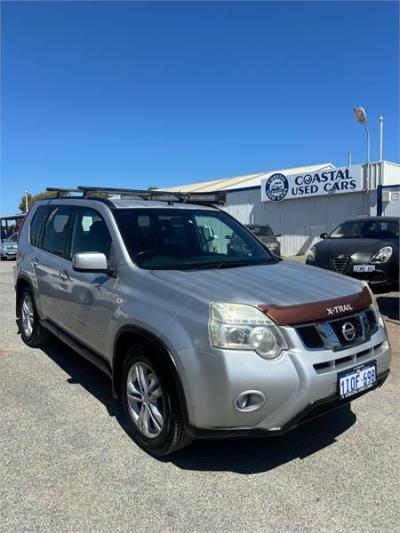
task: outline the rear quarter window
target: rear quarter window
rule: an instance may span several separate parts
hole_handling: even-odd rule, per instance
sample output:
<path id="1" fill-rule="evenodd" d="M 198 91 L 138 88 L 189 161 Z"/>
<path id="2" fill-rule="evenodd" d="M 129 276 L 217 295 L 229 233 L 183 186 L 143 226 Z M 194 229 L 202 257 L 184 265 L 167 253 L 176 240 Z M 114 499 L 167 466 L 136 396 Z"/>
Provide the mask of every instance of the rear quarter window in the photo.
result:
<path id="1" fill-rule="evenodd" d="M 30 243 L 34 246 L 40 246 L 40 238 L 42 231 L 41 232 L 44 222 L 47 217 L 49 210 L 49 206 L 40 206 L 34 215 L 30 225 Z"/>

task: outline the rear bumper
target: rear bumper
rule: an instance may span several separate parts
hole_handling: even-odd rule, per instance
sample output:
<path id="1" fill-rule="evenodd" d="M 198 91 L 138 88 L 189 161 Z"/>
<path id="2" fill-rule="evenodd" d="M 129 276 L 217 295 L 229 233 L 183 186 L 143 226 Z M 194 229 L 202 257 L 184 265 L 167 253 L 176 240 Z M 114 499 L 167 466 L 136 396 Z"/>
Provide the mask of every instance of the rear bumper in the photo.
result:
<path id="1" fill-rule="evenodd" d="M 279 429 L 273 430 L 243 427 L 244 428 L 220 429 L 215 428 L 209 429 L 197 428 L 188 424 L 185 429 L 188 435 L 196 439 L 228 439 L 258 437 L 272 437 L 281 435 L 286 433 L 301 425 L 342 407 L 349 404 L 354 400 L 374 390 L 383 385 L 391 371 L 389 369 L 378 376 L 376 385 L 372 388 L 346 399 L 340 399 L 336 394 L 309 404 L 306 408 L 293 418 L 286 425 Z"/>

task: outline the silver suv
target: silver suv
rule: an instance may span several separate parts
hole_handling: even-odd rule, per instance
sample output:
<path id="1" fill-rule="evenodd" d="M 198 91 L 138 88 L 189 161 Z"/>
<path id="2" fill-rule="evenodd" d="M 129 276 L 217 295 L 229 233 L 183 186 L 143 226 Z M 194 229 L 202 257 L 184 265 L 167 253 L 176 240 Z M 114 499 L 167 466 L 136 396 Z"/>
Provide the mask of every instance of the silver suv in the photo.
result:
<path id="1" fill-rule="evenodd" d="M 120 398 L 126 415 L 128 431 L 139 446 L 155 456 L 165 455 L 185 446 L 194 438 L 203 438 L 279 434 L 345 403 L 383 383 L 389 373 L 390 349 L 383 320 L 368 288 L 362 282 L 322 269 L 276 258 L 241 224 L 217 206 L 220 196 L 211 199 L 208 195 L 82 188 L 73 191 L 56 191 L 54 199 L 37 202 L 26 218 L 20 236 L 15 275 L 17 317 L 22 338 L 28 346 L 37 347 L 47 341 L 51 332 L 106 373 L 111 378 L 113 394 Z M 119 193 L 118 199 L 105 199 L 94 195 L 109 193 Z"/>

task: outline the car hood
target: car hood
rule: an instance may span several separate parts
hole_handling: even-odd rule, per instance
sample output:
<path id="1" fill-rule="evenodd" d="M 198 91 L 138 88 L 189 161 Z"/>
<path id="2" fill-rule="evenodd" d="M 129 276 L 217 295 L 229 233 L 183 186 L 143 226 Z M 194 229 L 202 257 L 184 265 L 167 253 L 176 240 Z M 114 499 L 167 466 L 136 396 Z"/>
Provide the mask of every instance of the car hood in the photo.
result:
<path id="1" fill-rule="evenodd" d="M 205 302 L 222 301 L 247 303 L 253 305 L 264 304 L 278 306 L 294 306 L 340 298 L 359 293 L 363 287 L 362 283 L 354 279 L 312 266 L 303 265 L 289 260 L 284 260 L 274 264 L 222 269 L 212 269 L 193 271 L 183 271 L 161 270 L 153 271 L 153 275 L 171 284 L 176 292 L 181 292 L 186 298 L 198 298 Z"/>
<path id="2" fill-rule="evenodd" d="M 335 255 L 336 254 L 350 254 L 361 252 L 374 253 L 385 246 L 392 245 L 393 247 L 393 241 L 387 240 L 367 238 L 339 238 L 337 239 L 326 239 L 316 244 L 316 249 L 318 253 L 329 254 Z"/>

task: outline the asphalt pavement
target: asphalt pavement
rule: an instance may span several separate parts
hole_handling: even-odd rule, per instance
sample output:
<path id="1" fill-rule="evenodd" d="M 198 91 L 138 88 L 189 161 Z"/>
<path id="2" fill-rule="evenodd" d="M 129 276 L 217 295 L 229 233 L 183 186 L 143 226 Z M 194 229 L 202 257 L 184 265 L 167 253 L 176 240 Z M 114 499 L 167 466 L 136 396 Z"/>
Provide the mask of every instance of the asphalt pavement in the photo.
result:
<path id="1" fill-rule="evenodd" d="M 201 532 L 228 531 L 400 531 L 400 461 L 399 452 L 400 430 L 399 399 L 400 369 L 398 293 L 378 294 L 378 301 L 385 315 L 393 349 L 392 372 L 383 387 L 364 396 L 345 408 L 301 427 L 282 437 L 229 441 L 199 441 L 172 457 L 160 461 L 147 455 L 127 436 L 118 402 L 112 399 L 109 380 L 74 352 L 54 340 L 45 350 L 29 348 L 22 343 L 15 324 L 15 299 L 12 280 L 12 263 L 0 262 L 0 531 L 88 532 L 169 531 Z"/>

